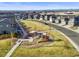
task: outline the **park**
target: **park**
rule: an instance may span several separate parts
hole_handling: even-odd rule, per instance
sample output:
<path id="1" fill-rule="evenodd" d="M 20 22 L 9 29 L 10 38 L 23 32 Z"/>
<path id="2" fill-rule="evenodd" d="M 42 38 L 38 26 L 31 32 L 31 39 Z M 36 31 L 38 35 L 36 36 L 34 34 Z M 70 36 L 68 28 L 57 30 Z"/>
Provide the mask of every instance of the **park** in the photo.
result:
<path id="1" fill-rule="evenodd" d="M 74 57 L 79 56 L 79 10 L 73 9 L 63 10 L 59 9 L 61 10 L 21 10 L 23 11 L 16 10 L 12 10 L 0 11 L 0 57 Z"/>

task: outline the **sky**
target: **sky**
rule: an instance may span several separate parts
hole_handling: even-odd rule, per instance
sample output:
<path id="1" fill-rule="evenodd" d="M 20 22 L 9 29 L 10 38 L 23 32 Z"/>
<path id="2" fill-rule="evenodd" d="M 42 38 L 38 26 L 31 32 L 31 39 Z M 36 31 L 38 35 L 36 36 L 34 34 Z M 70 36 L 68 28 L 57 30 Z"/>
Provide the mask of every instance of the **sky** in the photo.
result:
<path id="1" fill-rule="evenodd" d="M 48 10 L 59 9 L 79 9 L 79 2 L 0 2 L 0 10 L 47 10 L 50 9 Z"/>

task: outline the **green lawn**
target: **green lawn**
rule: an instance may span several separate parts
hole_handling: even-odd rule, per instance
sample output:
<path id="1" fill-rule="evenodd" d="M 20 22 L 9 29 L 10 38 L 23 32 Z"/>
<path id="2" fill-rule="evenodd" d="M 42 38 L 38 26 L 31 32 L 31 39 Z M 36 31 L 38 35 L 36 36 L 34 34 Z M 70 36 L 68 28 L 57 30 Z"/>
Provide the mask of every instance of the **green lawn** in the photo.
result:
<path id="1" fill-rule="evenodd" d="M 6 39 L 2 39 L 4 40 L 0 40 L 0 57 L 1 57 L 5 56 L 8 51 L 10 50 L 13 45 L 15 41 L 16 40 Z"/>
<path id="2" fill-rule="evenodd" d="M 12 56 L 17 56 L 15 57 L 19 56 L 21 57 L 25 56 L 23 57 L 28 56 L 26 57 L 33 56 L 79 56 L 78 50 L 77 52 L 76 50 L 72 45 L 67 39 L 68 38 L 66 38 L 58 32 L 57 33 L 56 29 L 52 28 L 52 30 L 49 29 L 51 28 L 47 25 L 45 25 L 41 23 L 29 20 L 23 20 L 21 21 L 23 25 L 23 26 L 29 28 L 28 30 L 30 31 L 35 30 L 40 31 L 47 32 L 47 34 L 53 38 L 55 38 L 53 40 L 55 41 L 49 42 L 36 43 L 41 39 L 36 39 L 36 40 L 30 43 L 28 42 L 23 42 L 15 51 Z"/>

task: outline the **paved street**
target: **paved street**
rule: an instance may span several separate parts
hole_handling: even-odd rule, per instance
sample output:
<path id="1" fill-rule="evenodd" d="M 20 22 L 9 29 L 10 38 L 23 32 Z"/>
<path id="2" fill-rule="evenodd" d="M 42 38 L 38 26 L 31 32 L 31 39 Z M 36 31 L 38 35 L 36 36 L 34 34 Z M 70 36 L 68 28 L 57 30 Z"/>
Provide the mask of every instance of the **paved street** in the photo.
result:
<path id="1" fill-rule="evenodd" d="M 58 26 L 53 24 L 52 26 L 56 28 L 58 30 L 64 33 L 65 34 L 75 42 L 75 45 L 76 43 L 79 47 L 79 33 L 74 32 L 68 29 Z"/>
<path id="2" fill-rule="evenodd" d="M 79 33 L 75 32 L 63 27 L 53 24 L 52 25 L 50 24 L 46 24 L 50 26 L 51 25 L 52 26 L 63 33 L 70 38 L 72 42 L 76 45 L 75 47 L 79 52 Z M 44 23 L 46 22 L 41 22 Z"/>
<path id="3" fill-rule="evenodd" d="M 15 20 L 23 33 L 23 38 L 27 36 L 27 33 L 24 29 L 20 24 L 18 20 Z"/>

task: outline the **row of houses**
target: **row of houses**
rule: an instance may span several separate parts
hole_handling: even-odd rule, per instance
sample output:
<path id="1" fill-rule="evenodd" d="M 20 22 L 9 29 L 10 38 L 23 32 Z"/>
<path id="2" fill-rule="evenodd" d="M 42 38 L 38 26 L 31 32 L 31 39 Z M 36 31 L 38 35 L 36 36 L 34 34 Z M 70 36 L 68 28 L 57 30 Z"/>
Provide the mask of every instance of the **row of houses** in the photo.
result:
<path id="1" fill-rule="evenodd" d="M 75 18 L 75 16 L 79 14 L 79 12 L 75 12 L 71 13 L 68 12 L 68 14 L 64 14 L 67 12 L 57 12 L 53 11 L 55 12 L 50 11 L 52 12 L 40 11 L 0 11 L 0 34 L 5 32 L 5 31 L 9 33 L 10 32 L 16 32 L 17 31 L 16 28 L 17 25 L 15 19 L 19 20 L 22 19 L 24 20 L 29 19 L 38 19 L 47 20 L 53 22 L 54 22 L 54 20 L 58 18 L 58 19 L 62 19 L 65 18 L 63 19 L 68 18 L 70 19 L 71 18 L 79 19 L 79 18 Z M 78 19 L 75 23 L 74 21 L 74 24 L 78 22 Z"/>

